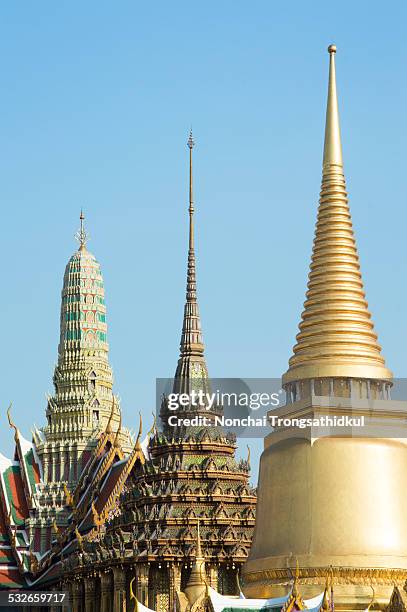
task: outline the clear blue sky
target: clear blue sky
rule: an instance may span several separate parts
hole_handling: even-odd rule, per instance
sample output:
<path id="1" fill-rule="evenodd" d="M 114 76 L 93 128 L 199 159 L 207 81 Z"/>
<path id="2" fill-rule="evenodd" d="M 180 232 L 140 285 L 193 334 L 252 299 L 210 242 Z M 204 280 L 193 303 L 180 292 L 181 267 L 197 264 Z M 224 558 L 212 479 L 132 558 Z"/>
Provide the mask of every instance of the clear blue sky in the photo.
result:
<path id="1" fill-rule="evenodd" d="M 148 422 L 154 402 L 155 377 L 173 375 L 177 359 L 184 297 L 186 261 L 187 135 L 191 123 L 195 133 L 195 184 L 197 221 L 198 287 L 209 369 L 213 376 L 278 377 L 286 370 L 303 302 L 319 192 L 328 65 L 327 45 L 332 42 L 338 45 L 337 66 L 346 177 L 369 303 L 388 364 L 398 376 L 406 376 L 406 154 L 406 5 L 402 2 L 273 2 L 269 1 L 175 2 L 7 2 L 0 6 L 0 195 L 2 228 L 1 319 L 1 451 L 11 453 L 12 439 L 5 416 L 6 406 L 13 399 L 15 420 L 27 437 L 33 421 L 44 425 L 45 393 L 52 391 L 52 374 L 57 355 L 60 297 L 64 267 L 74 248 L 79 211 L 83 205 L 92 239 L 89 246 L 102 264 L 106 286 L 111 359 L 127 425 L 136 427 L 138 410 L 143 409 Z"/>

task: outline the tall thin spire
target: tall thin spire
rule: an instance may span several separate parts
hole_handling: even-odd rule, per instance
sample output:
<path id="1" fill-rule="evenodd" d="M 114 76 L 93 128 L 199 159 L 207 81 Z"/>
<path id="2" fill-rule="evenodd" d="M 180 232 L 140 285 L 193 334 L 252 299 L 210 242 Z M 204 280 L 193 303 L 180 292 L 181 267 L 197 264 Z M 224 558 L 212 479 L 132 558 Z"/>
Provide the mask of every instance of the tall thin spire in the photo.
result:
<path id="1" fill-rule="evenodd" d="M 192 128 L 191 127 L 189 138 L 187 143 L 189 150 L 189 223 L 189 249 L 193 251 L 194 249 L 194 227 L 193 223 L 194 221 L 193 217 L 194 213 L 193 186 L 193 156 L 192 152 L 195 145 L 192 132 Z"/>
<path id="2" fill-rule="evenodd" d="M 343 165 L 336 84 L 335 63 L 336 46 L 330 45 L 328 49 L 330 60 L 329 78 L 321 191 L 307 293 L 294 352 L 289 362 L 289 368 L 283 378 L 284 382 L 311 378 L 334 377 L 349 377 L 388 380 L 393 376 L 386 367 L 377 338 L 365 296 L 347 196 Z"/>
<path id="3" fill-rule="evenodd" d="M 187 271 L 186 298 L 184 309 L 183 323 L 180 346 L 180 355 L 175 373 L 174 392 L 188 392 L 194 378 L 194 385 L 198 384 L 199 379 L 203 382 L 208 379 L 208 374 L 204 356 L 204 348 L 197 297 L 196 284 L 196 269 L 194 235 L 194 215 L 193 178 L 193 150 L 195 143 L 191 129 L 187 144 L 189 151 L 189 204 L 188 208 L 189 220 L 188 258 Z"/>
<path id="4" fill-rule="evenodd" d="M 194 211 L 193 186 L 193 149 L 195 144 L 191 129 L 187 145 L 189 149 L 189 238 L 187 276 L 186 299 L 180 348 L 180 356 L 202 356 L 204 351 L 196 289 L 196 267 L 194 241 Z"/>
<path id="5" fill-rule="evenodd" d="M 191 604 L 195 602 L 202 594 L 205 590 L 207 583 L 207 579 L 205 565 L 205 558 L 202 552 L 200 532 L 200 523 L 198 519 L 197 524 L 197 534 L 195 554 L 195 558 L 187 585 L 184 591 L 190 603 Z"/>

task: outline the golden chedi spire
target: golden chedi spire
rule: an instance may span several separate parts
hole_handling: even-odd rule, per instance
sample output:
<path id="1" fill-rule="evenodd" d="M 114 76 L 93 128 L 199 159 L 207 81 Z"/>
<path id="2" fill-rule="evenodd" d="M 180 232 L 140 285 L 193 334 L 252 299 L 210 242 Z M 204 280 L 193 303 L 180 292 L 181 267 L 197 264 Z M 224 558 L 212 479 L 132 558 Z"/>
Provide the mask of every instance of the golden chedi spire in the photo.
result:
<path id="1" fill-rule="evenodd" d="M 289 362 L 289 368 L 283 378 L 284 383 L 302 379 L 332 377 L 349 377 L 388 380 L 393 375 L 385 366 L 365 296 L 347 196 L 343 165 L 336 83 L 335 63 L 336 45 L 329 45 L 330 64 L 322 177 L 322 183 L 307 293 L 293 355 Z"/>
<path id="2" fill-rule="evenodd" d="M 197 534 L 195 554 L 195 558 L 187 585 L 184 592 L 188 600 L 191 605 L 197 601 L 200 596 L 204 593 L 206 589 L 207 579 L 205 567 L 205 558 L 202 552 L 200 530 L 200 524 L 198 519 L 197 524 Z"/>
<path id="3" fill-rule="evenodd" d="M 288 402 L 269 413 L 292 421 L 291 426 L 274 427 L 266 437 L 260 461 L 256 522 L 249 558 L 243 570 L 245 595 L 251 597 L 275 597 L 284 593 L 289 575 L 288 564 L 291 558 L 298 558 L 303 598 L 313 597 L 322 591 L 322 578 L 329 571 L 335 584 L 335 607 L 347 611 L 365 608 L 372 597 L 366 576 L 375 583 L 381 608 L 385 609 L 395 584 L 405 585 L 407 574 L 407 515 L 405 511 L 405 488 L 407 469 L 407 448 L 405 433 L 407 402 L 391 400 L 388 393 L 391 375 L 384 364 L 365 298 L 346 193 L 342 162 L 335 78 L 335 47 L 330 46 L 330 73 L 322 186 L 307 295 L 294 354 L 283 380 Z M 358 417 L 366 418 L 365 427 L 319 427 L 320 417 Z M 309 420 L 312 426 L 303 429 L 296 426 L 297 419 Z M 323 608 L 330 604 L 326 595 Z"/>

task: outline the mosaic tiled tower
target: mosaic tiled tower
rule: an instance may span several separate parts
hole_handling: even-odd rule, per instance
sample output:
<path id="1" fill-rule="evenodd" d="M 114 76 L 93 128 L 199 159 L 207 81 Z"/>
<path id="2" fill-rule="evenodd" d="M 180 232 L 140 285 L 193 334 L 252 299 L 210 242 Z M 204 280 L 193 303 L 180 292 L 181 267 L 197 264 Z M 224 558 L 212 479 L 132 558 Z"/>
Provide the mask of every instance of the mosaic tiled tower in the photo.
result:
<path id="1" fill-rule="evenodd" d="M 129 432 L 121 428 L 121 419 L 119 403 L 112 393 L 113 376 L 108 360 L 108 347 L 106 335 L 106 314 L 103 283 L 100 267 L 95 258 L 86 248 L 86 234 L 81 213 L 81 228 L 77 235 L 79 247 L 68 262 L 65 273 L 62 294 L 60 339 L 57 365 L 54 374 L 54 395 L 48 398 L 46 414 L 48 424 L 42 429 L 34 428 L 32 444 L 23 438 L 8 412 L 10 427 L 14 428 L 15 450 L 12 461 L 0 454 L 0 588 L 33 585 L 41 564 L 60 539 L 60 533 L 67 527 L 72 496 L 69 491 L 80 491 L 89 484 L 84 475 L 84 469 L 94 455 L 106 439 L 106 447 L 120 447 L 119 458 L 132 450 Z"/>
<path id="2" fill-rule="evenodd" d="M 44 466 L 44 475 L 46 480 L 65 480 L 75 484 L 80 471 L 80 466 L 85 464 L 90 455 L 86 450 L 89 439 L 96 438 L 98 433 L 104 429 L 110 416 L 113 399 L 112 387 L 113 377 L 108 358 L 107 329 L 103 279 L 99 264 L 93 254 L 86 249 L 86 233 L 83 226 L 83 216 L 81 213 L 81 228 L 77 235 L 80 245 L 67 264 L 63 281 L 58 361 L 53 378 L 55 389 L 54 395 L 48 399 L 47 414 L 48 425 L 43 430 L 49 447 L 40 450 Z M 79 453 L 70 453 L 71 464 L 61 451 L 61 447 L 69 441 L 77 447 Z M 112 428 L 117 429 L 119 419 L 119 406 L 116 399 L 116 409 L 113 416 Z"/>
<path id="3" fill-rule="evenodd" d="M 55 393 L 49 397 L 46 411 L 47 425 L 40 430 L 36 429 L 33 433 L 35 447 L 42 465 L 43 479 L 37 489 L 38 502 L 34 520 L 36 531 L 41 533 L 41 541 L 36 541 L 36 550 L 46 550 L 50 542 L 50 521 L 55 518 L 59 529 L 66 524 L 64 482 L 73 490 L 88 460 L 101 432 L 105 429 L 114 405 L 111 423 L 112 430 L 119 428 L 120 412 L 119 402 L 112 396 L 113 377 L 108 358 L 107 329 L 103 279 L 100 266 L 93 254 L 86 248 L 87 236 L 84 226 L 84 218 L 81 212 L 81 225 L 77 237 L 80 247 L 70 258 L 66 267 L 63 281 L 58 359 L 53 378 Z M 123 448 L 130 451 L 131 446 L 128 433 L 123 431 L 121 437 Z"/>

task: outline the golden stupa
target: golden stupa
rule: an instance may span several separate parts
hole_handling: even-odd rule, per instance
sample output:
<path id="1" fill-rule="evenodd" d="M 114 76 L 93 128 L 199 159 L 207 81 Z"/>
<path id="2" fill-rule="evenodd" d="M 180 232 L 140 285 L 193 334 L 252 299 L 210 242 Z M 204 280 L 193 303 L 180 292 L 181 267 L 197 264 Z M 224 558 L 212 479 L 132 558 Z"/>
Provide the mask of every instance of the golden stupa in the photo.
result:
<path id="1" fill-rule="evenodd" d="M 276 428 L 266 437 L 260 465 L 256 526 L 251 552 L 243 573 L 245 595 L 252 597 L 277 596 L 287 591 L 297 560 L 302 596 L 311 597 L 321 591 L 328 571 L 332 572 L 335 591 L 335 607 L 343 610 L 366 609 L 374 589 L 377 605 L 383 609 L 389 601 L 394 585 L 404 586 L 407 576 L 407 443 L 406 435 L 407 403 L 390 400 L 392 373 L 386 368 L 365 297 L 345 185 L 336 86 L 335 63 L 336 46 L 328 47 L 330 62 L 322 183 L 307 294 L 293 355 L 282 381 L 287 395 L 287 404 L 272 413 L 290 418 L 349 415 L 366 417 L 367 427 L 352 432 L 336 429 L 322 430 L 315 426 L 300 430 L 294 427 Z"/>

